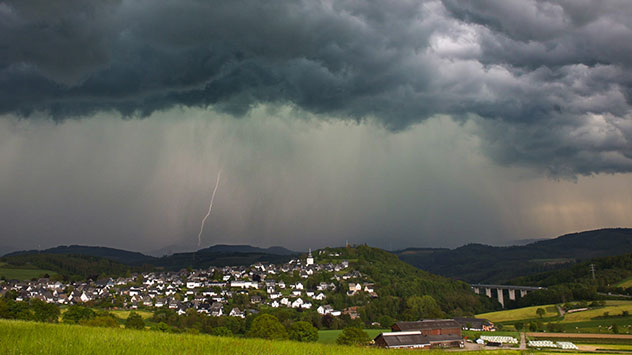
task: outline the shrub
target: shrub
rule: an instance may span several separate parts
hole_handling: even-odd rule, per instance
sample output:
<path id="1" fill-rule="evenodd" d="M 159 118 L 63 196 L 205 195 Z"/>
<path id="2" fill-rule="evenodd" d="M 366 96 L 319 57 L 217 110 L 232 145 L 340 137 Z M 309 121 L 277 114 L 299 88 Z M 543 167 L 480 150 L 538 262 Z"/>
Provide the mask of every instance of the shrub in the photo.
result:
<path id="1" fill-rule="evenodd" d="M 144 329 L 145 325 L 144 321 L 138 313 L 131 311 L 126 321 L 126 328 L 137 329 Z"/>
<path id="2" fill-rule="evenodd" d="M 220 326 L 218 327 L 212 328 L 212 330 L 210 332 L 211 335 L 220 336 L 232 336 L 233 334 L 231 330 L 226 327 Z"/>
<path id="3" fill-rule="evenodd" d="M 92 309 L 78 305 L 73 305 L 69 307 L 65 313 L 64 313 L 62 318 L 64 323 L 78 323 L 81 321 L 86 321 L 96 318 L 96 313 Z"/>
<path id="4" fill-rule="evenodd" d="M 263 314 L 258 316 L 253 320 L 249 330 L 246 335 L 249 337 L 254 337 L 268 339 L 288 339 L 288 334 L 285 328 L 279 321 L 276 317 L 268 314 Z"/>
<path id="5" fill-rule="evenodd" d="M 46 322 L 57 323 L 60 313 L 59 307 L 54 304 L 50 304 L 37 299 L 33 299 L 30 301 L 30 305 L 33 312 L 33 319 L 40 322 Z"/>
<path id="6" fill-rule="evenodd" d="M 319 337 L 318 334 L 318 330 L 311 324 L 307 322 L 303 321 L 299 321 L 292 324 L 289 328 L 289 339 L 304 342 L 308 342 L 317 341 Z"/>
<path id="7" fill-rule="evenodd" d="M 369 336 L 365 331 L 360 328 L 354 327 L 348 327 L 350 328 L 345 328 L 336 340 L 336 344 L 347 345 L 363 345 L 367 344 L 370 340 Z"/>

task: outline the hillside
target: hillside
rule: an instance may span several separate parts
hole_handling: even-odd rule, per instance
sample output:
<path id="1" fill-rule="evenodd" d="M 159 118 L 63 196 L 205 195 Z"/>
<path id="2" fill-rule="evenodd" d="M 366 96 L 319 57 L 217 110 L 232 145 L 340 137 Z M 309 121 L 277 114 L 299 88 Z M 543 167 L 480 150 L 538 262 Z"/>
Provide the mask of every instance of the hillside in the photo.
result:
<path id="1" fill-rule="evenodd" d="M 530 275 L 510 280 L 510 284 L 548 287 L 558 285 L 573 283 L 579 283 L 593 285 L 600 288 L 612 287 L 616 287 L 618 283 L 632 277 L 632 254 L 608 257 L 596 258 L 575 264 L 564 269 Z M 595 279 L 592 278 L 591 265 L 594 265 L 595 273 Z"/>
<path id="2" fill-rule="evenodd" d="M 316 257 L 316 262 L 321 262 L 331 253 L 339 254 L 338 259 L 350 260 L 350 268 L 368 276 L 369 280 L 375 283 L 376 291 L 379 297 L 369 301 L 363 310 L 362 319 L 369 322 L 382 321 L 380 317 L 387 316 L 402 320 L 407 319 L 412 320 L 422 318 L 439 318 L 447 315 L 452 316 L 468 315 L 479 313 L 484 309 L 491 310 L 498 306 L 493 300 L 483 296 L 476 295 L 466 283 L 432 274 L 414 267 L 402 261 L 395 255 L 381 249 L 364 246 L 342 248 L 326 249 L 319 251 L 320 255 Z M 431 305 L 425 304 L 419 309 L 412 303 L 419 302 L 422 296 L 431 296 L 441 309 L 437 312 L 433 311 Z M 335 300 L 332 304 L 338 307 L 353 305 L 336 305 Z"/>
<path id="3" fill-rule="evenodd" d="M 109 259 L 99 257 L 82 255 L 44 254 L 37 254 L 27 254 L 11 255 L 0 258 L 1 262 L 7 264 L 3 266 L 6 269 L 10 268 L 18 270 L 41 269 L 41 271 L 32 273 L 26 276 L 38 277 L 46 273 L 52 275 L 56 273 L 67 279 L 77 279 L 96 278 L 100 275 L 105 275 L 114 277 L 123 276 L 131 272 L 139 272 L 151 268 L 125 265 Z M 29 277 L 15 277 L 19 279 L 31 278 Z"/>
<path id="4" fill-rule="evenodd" d="M 632 253 L 632 229 L 605 229 L 569 234 L 553 239 L 540 241 L 522 246 L 496 247 L 478 244 L 469 244 L 452 250 L 446 249 L 434 250 L 425 248 L 421 249 L 411 248 L 396 252 L 400 259 L 424 270 L 441 275 L 466 281 L 472 283 L 502 283 L 517 277 L 558 269 L 575 262 L 597 257 L 622 255 L 628 253 Z"/>
<path id="5" fill-rule="evenodd" d="M 198 250 L 198 253 L 202 252 L 210 254 L 213 253 L 222 253 L 226 254 L 235 253 L 257 253 L 261 254 L 284 255 L 290 255 L 297 254 L 297 252 L 279 246 L 275 246 L 267 248 L 261 248 L 248 245 L 234 245 L 218 244 L 204 249 Z"/>
<path id="6" fill-rule="evenodd" d="M 176 270 L 187 267 L 198 268 L 206 268 L 210 266 L 226 266 L 249 265 L 257 262 L 276 263 L 283 263 L 289 261 L 293 255 L 281 255 L 258 252 L 222 252 L 208 251 L 204 249 L 199 251 L 190 253 L 179 253 L 157 259 L 152 262 L 152 265 L 171 270 Z"/>
<path id="7" fill-rule="evenodd" d="M 160 257 L 153 257 L 141 253 L 112 248 L 88 246 L 70 245 L 72 246 L 60 246 L 39 251 L 38 250 L 20 251 L 7 254 L 6 257 L 12 257 L 20 255 L 36 255 L 41 254 L 54 255 L 77 255 L 104 258 L 115 262 L 132 266 L 150 265 L 175 270 L 188 267 L 199 268 L 205 268 L 210 266 L 247 265 L 257 262 L 279 263 L 288 261 L 295 252 L 282 247 L 259 248 L 247 245 L 217 245 L 194 252 L 181 253 Z"/>
<path id="8" fill-rule="evenodd" d="M 30 254 L 52 254 L 75 255 L 91 256 L 104 258 L 128 265 L 140 265 L 146 263 L 152 263 L 157 259 L 138 252 L 134 252 L 113 248 L 89 246 L 71 245 L 69 246 L 60 246 L 43 250 L 35 250 L 19 251 L 10 253 L 4 256 L 12 256 Z"/>

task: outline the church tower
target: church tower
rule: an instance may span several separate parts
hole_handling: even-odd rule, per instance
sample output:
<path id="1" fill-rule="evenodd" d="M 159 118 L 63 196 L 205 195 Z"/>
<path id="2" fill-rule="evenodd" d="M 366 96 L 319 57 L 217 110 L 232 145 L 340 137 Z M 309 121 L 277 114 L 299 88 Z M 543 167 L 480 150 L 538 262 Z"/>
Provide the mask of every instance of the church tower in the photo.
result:
<path id="1" fill-rule="evenodd" d="M 309 250 L 308 256 L 306 260 L 306 265 L 313 265 L 314 263 L 314 259 L 311 252 L 311 247 Z"/>

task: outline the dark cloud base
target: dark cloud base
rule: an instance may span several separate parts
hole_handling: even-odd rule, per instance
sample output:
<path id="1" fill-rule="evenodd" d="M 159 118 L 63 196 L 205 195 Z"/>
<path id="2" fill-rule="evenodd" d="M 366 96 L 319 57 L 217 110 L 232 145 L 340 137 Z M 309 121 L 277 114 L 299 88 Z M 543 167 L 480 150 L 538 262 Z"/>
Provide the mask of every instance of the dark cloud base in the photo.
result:
<path id="1" fill-rule="evenodd" d="M 0 4 L 0 113 L 16 113 L 28 118 L 38 111 L 58 120 L 112 110 L 129 117 L 143 116 L 175 106 L 213 107 L 240 117 L 258 103 L 291 104 L 312 113 L 361 120 L 371 116 L 391 130 L 401 130 L 436 114 L 448 114 L 458 119 L 481 118 L 486 151 L 498 162 L 533 166 L 558 176 L 632 171 L 632 67 L 632 3 L 625 1 L 593 2 L 561 1 L 425 1 L 378 2 L 250 1 L 55 1 L 6 1 Z"/>

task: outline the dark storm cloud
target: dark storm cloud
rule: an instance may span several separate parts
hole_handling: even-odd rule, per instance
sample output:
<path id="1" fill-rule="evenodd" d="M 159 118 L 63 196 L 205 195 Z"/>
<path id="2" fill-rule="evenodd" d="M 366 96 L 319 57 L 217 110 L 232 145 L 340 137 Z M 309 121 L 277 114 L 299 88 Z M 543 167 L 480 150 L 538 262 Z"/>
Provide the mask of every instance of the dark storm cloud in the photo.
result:
<path id="1" fill-rule="evenodd" d="M 496 161 L 536 166 L 557 175 L 632 171 L 632 136 L 630 110 L 632 98 L 632 6 L 629 2 L 463 1 L 396 2 L 322 1 L 120 1 L 87 2 L 5 1 L 0 6 L 0 113 L 14 112 L 27 115 L 39 110 L 58 118 L 86 115 L 102 110 L 116 110 L 126 115 L 144 115 L 176 105 L 209 106 L 240 116 L 258 102 L 292 104 L 314 113 L 359 119 L 375 117 L 388 128 L 398 130 L 436 114 L 449 114 L 462 119 L 473 117 L 482 120 L 484 147 Z"/>

